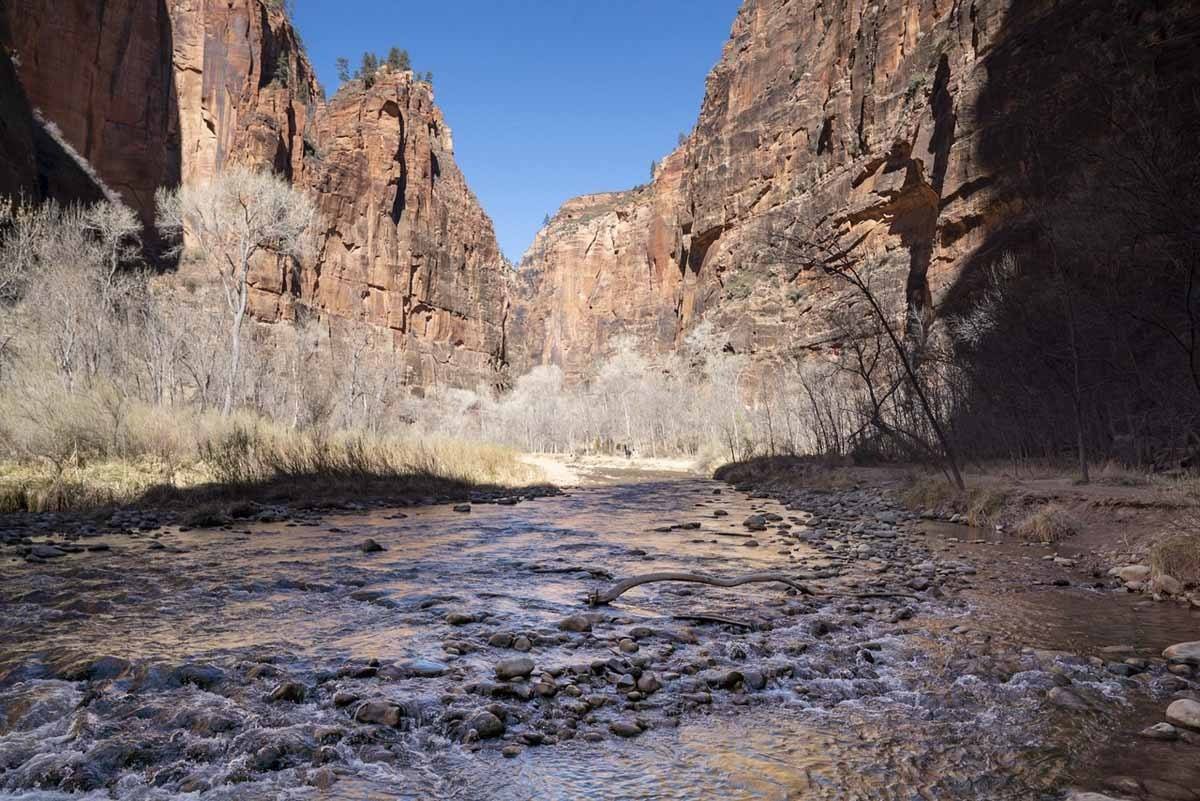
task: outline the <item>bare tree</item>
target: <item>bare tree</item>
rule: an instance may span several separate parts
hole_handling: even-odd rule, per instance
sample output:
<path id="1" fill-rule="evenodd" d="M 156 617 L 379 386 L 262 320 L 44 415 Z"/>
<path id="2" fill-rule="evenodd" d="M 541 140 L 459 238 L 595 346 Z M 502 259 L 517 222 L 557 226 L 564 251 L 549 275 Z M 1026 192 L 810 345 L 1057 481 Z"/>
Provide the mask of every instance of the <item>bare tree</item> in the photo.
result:
<path id="1" fill-rule="evenodd" d="M 299 255 L 304 234 L 314 217 L 314 207 L 307 197 L 276 176 L 236 168 L 205 183 L 157 193 L 158 227 L 165 237 L 182 241 L 185 247 L 194 249 L 218 275 L 226 298 L 230 321 L 228 375 L 222 413 L 228 417 L 233 405 L 234 389 L 241 360 L 241 329 L 249 300 L 251 263 L 260 253 L 294 258 Z"/>
<path id="2" fill-rule="evenodd" d="M 870 284 L 865 257 L 856 252 L 860 239 L 846 245 L 840 232 L 834 225 L 802 224 L 799 233 L 774 235 L 771 241 L 786 257 L 802 269 L 816 270 L 848 286 L 865 301 L 886 346 L 890 347 L 901 368 L 909 389 L 917 400 L 925 421 L 936 440 L 936 449 L 950 478 L 959 490 L 965 489 L 956 452 L 922 378 L 918 373 L 917 352 L 906 341 L 914 338 L 897 329 Z M 890 433 L 901 432 L 899 427 L 887 423 L 879 412 L 897 388 L 892 386 L 881 395 L 874 392 L 873 384 L 867 383 L 871 392 L 874 423 L 886 425 Z M 859 354 L 869 361 L 878 359 L 880 353 L 876 350 Z M 923 442 L 915 432 L 902 433 L 915 442 Z M 866 377 L 874 374 L 874 368 L 863 362 Z M 911 325 L 918 315 L 909 310 L 908 318 Z M 933 453 L 935 448 L 926 446 Z"/>

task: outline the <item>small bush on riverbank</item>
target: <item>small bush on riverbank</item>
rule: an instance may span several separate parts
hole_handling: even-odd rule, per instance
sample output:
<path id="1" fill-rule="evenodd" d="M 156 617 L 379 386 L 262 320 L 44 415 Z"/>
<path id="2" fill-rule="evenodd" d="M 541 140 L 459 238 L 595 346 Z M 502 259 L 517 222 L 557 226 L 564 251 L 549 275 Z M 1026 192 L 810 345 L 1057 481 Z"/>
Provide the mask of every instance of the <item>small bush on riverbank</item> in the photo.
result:
<path id="1" fill-rule="evenodd" d="M 1149 553 L 1151 569 L 1155 575 L 1167 575 L 1173 577 L 1186 584 L 1200 584 L 1200 532 L 1185 532 L 1170 536 L 1152 546 Z"/>
<path id="2" fill-rule="evenodd" d="M 1077 534 L 1080 526 L 1076 517 L 1060 504 L 1050 503 L 1038 507 L 1030 512 L 1017 523 L 1015 529 L 1018 536 L 1029 541 L 1044 543 L 1057 543 Z"/>

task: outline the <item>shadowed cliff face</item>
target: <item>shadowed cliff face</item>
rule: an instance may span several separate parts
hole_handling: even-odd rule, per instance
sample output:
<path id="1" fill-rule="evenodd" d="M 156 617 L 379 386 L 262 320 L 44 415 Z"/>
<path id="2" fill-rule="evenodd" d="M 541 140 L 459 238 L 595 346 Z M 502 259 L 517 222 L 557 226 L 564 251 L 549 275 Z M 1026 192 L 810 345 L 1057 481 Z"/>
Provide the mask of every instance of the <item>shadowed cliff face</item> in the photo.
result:
<path id="1" fill-rule="evenodd" d="M 721 60 L 710 74 L 698 122 L 687 143 L 669 157 L 651 186 L 589 205 L 587 198 L 569 202 L 535 241 L 523 262 L 525 289 L 514 311 L 517 366 L 554 362 L 578 377 L 614 336 L 630 332 L 649 350 L 669 350 L 704 315 L 728 333 L 732 346 L 768 362 L 831 348 L 829 314 L 843 299 L 837 289 L 819 277 L 793 271 L 768 245 L 768 232 L 805 220 L 829 222 L 862 244 L 863 253 L 887 256 L 873 283 L 891 302 L 936 307 L 977 268 L 980 252 L 991 252 L 1023 226 L 1026 161 L 1019 146 L 1029 128 L 1055 131 L 1049 141 L 1077 139 L 1081 126 L 1110 141 L 1120 132 L 1098 128 L 1073 106 L 1108 79 L 1087 56 L 1120 38 L 1140 46 L 1158 35 L 1179 38 L 1163 52 L 1193 49 L 1199 11 L 1181 0 L 1147 4 L 997 0 L 951 3 L 917 0 L 875 4 L 805 0 L 746 0 L 736 20 Z M 1129 72 L 1142 75 L 1158 57 L 1135 58 Z M 1189 69 L 1176 54 L 1170 70 Z M 1059 169 L 1076 170 L 1081 163 L 1064 161 Z"/>
<path id="2" fill-rule="evenodd" d="M 15 75 L 31 107 L 61 131 L 61 139 L 47 135 L 35 124 L 34 144 L 40 186 L 37 196 L 64 200 L 94 200 L 102 195 L 91 180 L 62 151 L 60 141 L 71 147 L 96 170 L 101 181 L 141 214 L 148 227 L 152 221 L 155 189 L 178 182 L 180 171 L 178 119 L 171 68 L 172 28 L 165 0 L 111 0 L 105 3 L 10 0 L 0 12 L 5 18 L 4 45 L 18 65 Z"/>

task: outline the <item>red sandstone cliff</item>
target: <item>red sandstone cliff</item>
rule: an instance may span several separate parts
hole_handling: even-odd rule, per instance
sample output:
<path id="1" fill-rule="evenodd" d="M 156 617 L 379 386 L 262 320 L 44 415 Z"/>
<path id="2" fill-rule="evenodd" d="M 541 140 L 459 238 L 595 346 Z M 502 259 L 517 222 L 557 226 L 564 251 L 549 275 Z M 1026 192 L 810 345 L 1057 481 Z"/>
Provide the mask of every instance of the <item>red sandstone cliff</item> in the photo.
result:
<path id="1" fill-rule="evenodd" d="M 233 163 L 274 170 L 315 195 L 321 218 L 316 253 L 295 271 L 264 262 L 253 277 L 252 312 L 261 323 L 294 319 L 299 309 L 362 327 L 376 347 L 395 352 L 417 383 L 473 384 L 491 379 L 505 358 L 506 272 L 490 223 L 455 165 L 450 135 L 428 85 L 413 81 L 411 73 L 383 74 L 371 91 L 352 84 L 326 104 L 297 34 L 279 3 L 272 0 L 111 0 L 105 3 L 13 0 L 0 8 L 0 41 L 4 51 L 0 79 L 10 71 L 16 78 L 0 90 L 0 108 L 7 110 L 0 131 L 0 192 L 89 201 L 101 196 L 87 169 L 152 223 L 156 188 L 207 179 Z M 62 132 L 56 143 L 31 119 L 35 108 Z M 63 157 L 62 148 L 73 148 L 85 161 Z"/>
<path id="2" fill-rule="evenodd" d="M 801 218 L 830 220 L 866 250 L 890 256 L 875 283 L 894 298 L 935 304 L 1014 243 L 1014 232 L 1037 190 L 1031 177 L 1040 159 L 1023 144 L 1034 139 L 1092 152 L 1118 140 L 1124 125 L 1146 123 L 1089 110 L 1114 107 L 1103 90 L 1151 81 L 1187 87 L 1200 63 L 1200 10 L 1186 0 L 1135 4 L 1096 0 L 901 0 L 892 4 L 851 0 L 745 0 L 720 61 L 710 73 L 698 122 L 687 143 L 667 158 L 651 185 L 631 192 L 570 200 L 539 235 L 522 262 L 522 296 L 513 304 L 515 365 L 557 362 L 571 375 L 583 375 L 614 335 L 633 334 L 649 349 L 668 350 L 704 315 L 714 320 L 738 350 L 770 359 L 794 357 L 823 346 L 830 335 L 827 312 L 842 296 L 827 280 L 790 269 L 769 246 L 768 230 Z M 1059 170 L 1085 172 L 1085 160 L 1063 149 L 1039 154 Z M 1054 175 L 1048 180 L 1069 186 L 1072 175 Z"/>
<path id="3" fill-rule="evenodd" d="M 504 359 L 508 264 L 501 257 L 492 225 L 454 161 L 451 133 L 434 101 L 431 85 L 415 80 L 412 73 L 383 71 L 369 90 L 355 82 L 339 92 L 317 118 L 303 184 L 315 195 L 321 227 L 317 254 L 301 273 L 294 302 L 336 317 L 360 321 L 381 330 L 418 384 L 491 382 Z M 278 312 L 268 309 L 261 296 L 256 304 L 262 318 L 290 314 L 285 274 L 280 276 Z"/>

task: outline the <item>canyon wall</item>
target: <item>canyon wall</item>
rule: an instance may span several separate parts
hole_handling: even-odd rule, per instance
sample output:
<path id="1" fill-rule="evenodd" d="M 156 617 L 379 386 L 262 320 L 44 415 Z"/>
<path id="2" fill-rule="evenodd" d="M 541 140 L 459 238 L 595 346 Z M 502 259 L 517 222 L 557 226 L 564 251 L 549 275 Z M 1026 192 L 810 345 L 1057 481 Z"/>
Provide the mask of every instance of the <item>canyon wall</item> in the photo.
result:
<path id="1" fill-rule="evenodd" d="M 264 259 L 254 269 L 251 312 L 260 323 L 291 322 L 299 318 L 323 320 L 329 332 L 350 332 L 401 360 L 414 384 L 492 382 L 505 359 L 508 267 L 501 258 L 491 225 L 454 163 L 451 137 L 429 85 L 385 70 L 370 91 L 355 81 L 327 103 L 295 30 L 278 0 L 67 0 L 11 0 L 0 9 L 1 79 L 0 193 L 89 202 L 106 195 L 118 197 L 141 214 L 152 250 L 155 189 L 206 180 L 232 164 L 272 170 L 313 195 L 320 212 L 315 253 L 295 265 Z"/>
<path id="2" fill-rule="evenodd" d="M 943 311 L 969 294 L 965 288 L 1006 250 L 1020 250 L 1028 238 L 1029 217 L 1048 189 L 1084 184 L 1081 195 L 1104 185 L 1093 155 L 1118 142 L 1130 127 L 1146 124 L 1146 114 L 1121 110 L 1120 90 L 1157 95 L 1150 119 L 1166 118 L 1173 91 L 1195 85 L 1200 57 L 1200 9 L 1185 0 L 1133 4 L 1106 0 L 901 0 L 877 4 L 866 0 L 745 0 L 719 62 L 710 74 L 697 124 L 684 145 L 665 159 L 650 185 L 632 191 L 570 200 L 541 232 L 523 259 L 520 297 L 514 301 L 513 357 L 518 369 L 553 362 L 578 379 L 618 335 L 635 335 L 647 351 L 670 351 L 701 318 L 713 320 L 735 349 L 770 363 L 837 349 L 830 313 L 846 303 L 846 294 L 826 278 L 793 268 L 775 245 L 778 231 L 797 230 L 797 221 L 831 223 L 874 260 L 872 284 L 889 299 Z"/>

